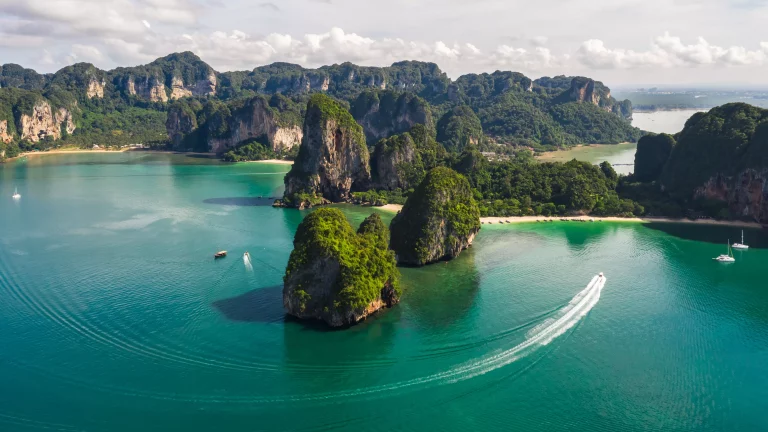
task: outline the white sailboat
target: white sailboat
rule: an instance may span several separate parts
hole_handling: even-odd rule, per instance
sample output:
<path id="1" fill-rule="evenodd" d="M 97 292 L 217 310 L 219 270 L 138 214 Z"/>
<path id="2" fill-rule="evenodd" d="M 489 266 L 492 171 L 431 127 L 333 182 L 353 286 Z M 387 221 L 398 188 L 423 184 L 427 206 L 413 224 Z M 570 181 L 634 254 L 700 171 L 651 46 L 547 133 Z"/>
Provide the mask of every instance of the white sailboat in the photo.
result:
<path id="1" fill-rule="evenodd" d="M 12 196 L 13 199 L 20 199 L 21 197 L 21 196 L 18 192 L 17 188 L 15 188 L 15 191 L 13 195 Z"/>
<path id="2" fill-rule="evenodd" d="M 729 262 L 727 263 L 735 262 L 735 259 L 732 252 L 730 244 L 730 239 L 727 244 L 728 251 L 728 255 L 721 255 L 716 258 L 712 259 L 715 260 L 719 262 Z"/>
<path id="3" fill-rule="evenodd" d="M 735 243 L 732 245 L 733 249 L 739 249 L 744 250 L 749 249 L 749 246 L 745 244 L 744 243 L 744 232 L 742 229 L 742 238 L 741 243 Z"/>

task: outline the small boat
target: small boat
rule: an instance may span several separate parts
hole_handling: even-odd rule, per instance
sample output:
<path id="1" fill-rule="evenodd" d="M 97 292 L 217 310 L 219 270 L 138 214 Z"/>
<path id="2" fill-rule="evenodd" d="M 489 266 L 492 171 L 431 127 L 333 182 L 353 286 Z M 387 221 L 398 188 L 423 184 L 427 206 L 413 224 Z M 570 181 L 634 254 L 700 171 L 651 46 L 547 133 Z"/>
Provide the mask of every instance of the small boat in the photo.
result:
<path id="1" fill-rule="evenodd" d="M 749 247 L 748 245 L 744 244 L 744 232 L 742 229 L 742 238 L 741 243 L 734 243 L 732 246 L 733 250 L 734 249 L 746 250 L 750 248 Z"/>
<path id="2" fill-rule="evenodd" d="M 603 272 L 600 272 L 599 275 L 600 278 L 603 278 L 604 276 Z"/>
<path id="3" fill-rule="evenodd" d="M 246 259 L 250 260 L 250 256 L 249 252 L 246 251 L 243 256 Z"/>
<path id="4" fill-rule="evenodd" d="M 728 250 L 728 254 L 726 256 L 725 254 L 721 255 L 716 258 L 712 259 L 715 260 L 719 262 L 729 262 L 727 263 L 735 262 L 735 259 L 732 252 L 729 240 L 727 246 Z"/>
<path id="5" fill-rule="evenodd" d="M 20 199 L 21 197 L 21 196 L 18 192 L 17 188 L 16 187 L 14 194 L 12 196 L 13 199 Z"/>
<path id="6" fill-rule="evenodd" d="M 223 258 L 227 256 L 227 251 L 220 251 L 214 254 L 214 259 L 218 259 Z"/>

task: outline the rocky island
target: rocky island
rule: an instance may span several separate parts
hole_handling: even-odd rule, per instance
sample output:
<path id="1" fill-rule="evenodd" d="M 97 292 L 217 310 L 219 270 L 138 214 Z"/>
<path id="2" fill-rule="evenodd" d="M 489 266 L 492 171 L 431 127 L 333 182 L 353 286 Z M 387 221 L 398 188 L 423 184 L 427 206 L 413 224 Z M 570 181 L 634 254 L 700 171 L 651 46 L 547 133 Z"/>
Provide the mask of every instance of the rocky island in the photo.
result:
<path id="1" fill-rule="evenodd" d="M 285 179 L 286 188 L 283 203 L 288 207 L 306 208 L 326 202 L 340 202 L 349 201 L 352 190 L 367 190 L 370 180 L 369 154 L 362 128 L 345 108 L 328 96 L 321 94 L 313 94 L 309 100 L 304 122 L 303 135 L 296 160 Z"/>
<path id="2" fill-rule="evenodd" d="M 446 167 L 439 167 L 431 170 L 408 199 L 402 210 L 393 220 L 390 226 L 391 234 L 390 248 L 394 250 L 399 264 L 421 266 L 441 260 L 455 258 L 465 249 L 469 247 L 480 228 L 480 213 L 472 195 L 472 190 L 469 183 L 465 177 Z"/>
<path id="3" fill-rule="evenodd" d="M 341 211 L 333 208 L 323 208 L 310 213 L 299 226 L 294 241 L 294 249 L 291 254 L 284 278 L 283 301 L 286 312 L 296 318 L 321 320 L 333 327 L 342 327 L 357 323 L 381 309 L 398 303 L 400 294 L 399 281 L 400 276 L 393 253 L 388 249 L 389 231 L 377 214 L 371 214 L 355 232 Z"/>

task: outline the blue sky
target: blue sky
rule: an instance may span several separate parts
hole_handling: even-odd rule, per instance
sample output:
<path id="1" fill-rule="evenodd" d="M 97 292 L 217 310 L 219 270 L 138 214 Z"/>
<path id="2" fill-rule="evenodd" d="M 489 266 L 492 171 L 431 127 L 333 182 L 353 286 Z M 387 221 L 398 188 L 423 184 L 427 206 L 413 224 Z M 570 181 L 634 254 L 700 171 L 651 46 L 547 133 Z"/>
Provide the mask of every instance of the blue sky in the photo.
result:
<path id="1" fill-rule="evenodd" d="M 763 84 L 768 60 L 768 33 L 763 31 L 768 18 L 768 2 L 756 0 L 549 0 L 529 1 L 387 0 L 255 0 L 0 0 L 0 63 L 14 62 L 49 73 L 77 61 L 91 62 L 102 68 L 140 64 L 174 51 L 192 50 L 218 70 L 244 70 L 276 61 L 290 61 L 310 67 L 347 61 L 368 65 L 387 65 L 399 60 L 411 59 L 437 62 L 452 77 L 471 72 L 490 72 L 498 69 L 520 71 L 532 77 L 561 74 L 593 76 L 611 85 Z"/>

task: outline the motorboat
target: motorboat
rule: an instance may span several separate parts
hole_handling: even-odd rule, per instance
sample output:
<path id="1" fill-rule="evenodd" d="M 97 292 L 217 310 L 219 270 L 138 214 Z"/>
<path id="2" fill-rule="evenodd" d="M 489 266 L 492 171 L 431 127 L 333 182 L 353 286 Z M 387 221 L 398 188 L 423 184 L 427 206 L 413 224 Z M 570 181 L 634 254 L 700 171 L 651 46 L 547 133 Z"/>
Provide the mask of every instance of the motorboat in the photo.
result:
<path id="1" fill-rule="evenodd" d="M 731 263 L 736 261 L 733 255 L 730 244 L 729 240 L 727 246 L 728 250 L 728 254 L 719 255 L 717 258 L 713 258 L 713 260 L 715 260 L 719 262 L 724 262 Z"/>
<path id="2" fill-rule="evenodd" d="M 17 188 L 16 187 L 14 194 L 12 196 L 13 199 L 20 199 L 21 197 L 21 196 L 18 192 Z"/>
<path id="3" fill-rule="evenodd" d="M 734 249 L 746 250 L 750 248 L 749 247 L 748 245 L 744 244 L 744 232 L 742 229 L 742 236 L 741 243 L 734 243 L 732 246 L 733 250 Z"/>
<path id="4" fill-rule="evenodd" d="M 223 258 L 227 256 L 227 251 L 220 251 L 214 254 L 214 259 L 218 259 Z"/>

